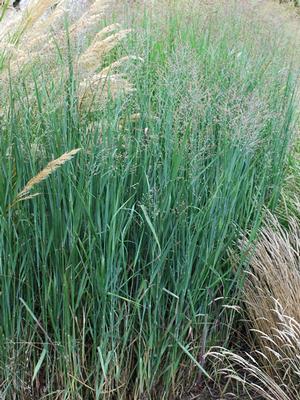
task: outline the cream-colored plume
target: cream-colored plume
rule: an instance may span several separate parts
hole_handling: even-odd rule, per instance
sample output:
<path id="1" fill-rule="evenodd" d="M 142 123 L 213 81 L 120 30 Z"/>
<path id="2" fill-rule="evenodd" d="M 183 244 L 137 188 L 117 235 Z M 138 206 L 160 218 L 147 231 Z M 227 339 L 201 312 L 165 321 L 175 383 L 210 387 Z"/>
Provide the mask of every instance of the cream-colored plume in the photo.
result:
<path id="1" fill-rule="evenodd" d="M 18 201 L 23 200 L 28 196 L 30 192 L 33 188 L 35 186 L 46 179 L 52 174 L 60 167 L 66 163 L 66 162 L 71 160 L 81 149 L 80 148 L 78 149 L 74 149 L 69 152 L 64 153 L 63 155 L 56 159 L 48 163 L 46 167 L 40 171 L 37 175 L 30 179 L 22 190 L 17 196 L 16 200 Z"/>

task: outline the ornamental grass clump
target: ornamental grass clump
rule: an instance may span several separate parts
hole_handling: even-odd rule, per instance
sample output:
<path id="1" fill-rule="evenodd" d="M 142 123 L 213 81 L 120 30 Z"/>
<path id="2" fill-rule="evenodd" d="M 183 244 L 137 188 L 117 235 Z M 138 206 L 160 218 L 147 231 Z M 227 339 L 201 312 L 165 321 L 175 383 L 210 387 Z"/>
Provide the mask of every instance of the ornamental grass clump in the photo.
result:
<path id="1" fill-rule="evenodd" d="M 276 43 L 271 38 L 265 39 L 254 22 L 237 13 L 236 8 L 220 9 L 206 17 L 202 5 L 194 4 L 193 9 L 168 2 L 160 13 L 161 3 L 151 2 L 151 6 L 137 10 L 132 20 L 103 6 L 108 2 L 95 2 L 62 23 L 66 27 L 44 43 L 45 49 L 55 45 L 57 52 L 32 52 L 32 57 L 26 58 L 26 43 L 16 71 L 17 55 L 26 36 L 31 36 L 39 19 L 22 34 L 4 62 L 0 82 L 0 395 L 5 399 L 101 400 L 175 399 L 202 387 L 204 378 L 211 375 L 204 355 L 212 345 L 227 343 L 234 312 L 232 301 L 240 281 L 233 270 L 229 251 L 244 231 L 255 237 L 260 227 L 265 207 L 275 208 L 281 190 L 289 149 L 295 130 L 295 81 L 292 71 L 284 65 Z M 54 5 L 40 17 L 47 19 L 60 9 Z M 104 43 L 109 51 L 103 53 Z"/>
<path id="2" fill-rule="evenodd" d="M 247 320 L 247 326 L 250 330 L 248 341 L 251 337 L 252 342 L 249 352 L 235 352 L 222 348 L 213 350 L 208 354 L 214 361 L 218 360 L 221 364 L 216 374 L 224 377 L 229 381 L 236 381 L 241 388 L 247 391 L 252 398 L 258 395 L 267 400 L 295 400 L 299 398 L 300 386 L 300 314 L 299 310 L 300 298 L 300 232 L 299 221 L 294 218 L 290 219 L 287 227 L 282 227 L 275 216 L 268 212 L 266 216 L 266 220 L 253 249 L 247 245 L 249 253 L 249 265 L 243 290 L 243 298 Z M 245 238 L 240 242 L 241 248 L 245 248 L 246 242 Z"/>

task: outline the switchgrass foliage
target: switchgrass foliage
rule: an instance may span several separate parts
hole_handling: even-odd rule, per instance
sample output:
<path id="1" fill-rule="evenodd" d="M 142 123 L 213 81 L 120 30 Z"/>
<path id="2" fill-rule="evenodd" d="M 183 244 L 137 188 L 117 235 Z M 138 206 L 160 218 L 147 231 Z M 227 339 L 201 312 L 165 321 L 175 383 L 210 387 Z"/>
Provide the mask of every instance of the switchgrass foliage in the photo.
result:
<path id="1" fill-rule="evenodd" d="M 136 90 L 124 97 L 113 97 L 105 90 L 105 102 L 95 108 L 93 98 L 100 93 L 97 86 L 87 94 L 92 106 L 81 107 L 81 95 L 70 33 L 65 33 L 67 57 L 56 56 L 55 73 L 49 73 L 49 62 L 34 63 L 16 78 L 1 81 L 0 170 L 0 374 L 2 398 L 93 399 L 161 399 L 176 398 L 207 374 L 204 353 L 211 344 L 224 344 L 232 316 L 229 304 L 237 284 L 228 257 L 228 250 L 245 228 L 254 236 L 260 224 L 263 206 L 275 207 L 280 191 L 288 148 L 293 132 L 294 114 L 293 105 L 294 85 L 292 77 L 269 40 L 264 40 L 255 25 L 228 9 L 204 18 L 202 9 L 190 11 L 164 6 L 164 13 L 158 13 L 157 9 L 141 12 L 133 23 L 134 32 L 118 47 L 101 60 L 100 70 L 121 57 L 136 53 L 145 61 L 122 69 Z M 64 154 L 80 148 L 80 152 L 40 180 L 35 178 Z M 19 202 L 20 194 L 31 180 L 30 199 Z"/>
<path id="2" fill-rule="evenodd" d="M 300 154 L 299 141 L 297 140 L 288 160 L 288 168 L 287 172 L 282 189 L 280 198 L 280 202 L 276 213 L 279 218 L 280 222 L 283 226 L 288 227 L 289 225 L 289 219 L 292 218 L 299 222 L 300 218 L 300 206 L 299 202 L 300 186 L 300 171 L 299 156 Z"/>

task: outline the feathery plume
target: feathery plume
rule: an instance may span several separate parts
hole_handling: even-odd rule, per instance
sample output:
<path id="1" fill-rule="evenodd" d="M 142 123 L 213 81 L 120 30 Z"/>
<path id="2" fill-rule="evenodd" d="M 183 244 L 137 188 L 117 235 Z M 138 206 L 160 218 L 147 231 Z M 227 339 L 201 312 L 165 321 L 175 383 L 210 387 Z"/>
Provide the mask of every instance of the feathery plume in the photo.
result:
<path id="1" fill-rule="evenodd" d="M 98 25 L 100 20 L 105 14 L 112 2 L 108 0 L 95 0 L 92 4 L 87 11 L 83 13 L 79 20 L 74 23 L 71 27 L 70 32 L 72 38 L 80 33 L 84 33 L 93 31 Z"/>
<path id="2" fill-rule="evenodd" d="M 72 14 L 70 0 L 31 0 L 26 7 L 15 15 L 15 22 L 9 31 L 1 36 L 2 32 L 0 28 L 0 70 L 10 65 L 10 76 L 17 76 L 21 74 L 24 78 L 31 69 L 30 67 L 38 62 L 44 64 L 51 76 L 55 76 L 59 67 L 61 75 L 61 65 L 56 63 L 57 46 L 61 56 L 67 60 L 68 49 L 64 34 L 64 21 L 66 16 L 73 22 L 70 28 L 69 35 L 74 53 L 76 79 L 79 83 L 79 104 L 91 106 L 94 102 L 98 105 L 104 104 L 110 97 L 114 98 L 121 93 L 129 93 L 133 91 L 133 87 L 123 74 L 115 74 L 115 70 L 130 60 L 136 60 L 143 61 L 140 57 L 130 56 L 123 57 L 102 69 L 99 74 L 98 70 L 102 65 L 104 56 L 118 45 L 131 31 L 130 29 L 121 29 L 120 25 L 116 23 L 105 27 L 97 33 L 99 21 L 105 15 L 109 5 L 114 1 L 110 0 L 97 0 L 88 5 L 86 1 L 76 15 Z M 86 48 L 86 37 L 90 40 L 91 36 L 94 37 L 90 46 Z M 63 71 L 62 79 L 67 79 L 67 75 Z M 88 37 L 86 31 L 92 34 Z"/>
<path id="3" fill-rule="evenodd" d="M 79 89 L 79 108 L 85 107 L 89 109 L 92 107 L 96 106 L 96 108 L 103 106 L 107 101 L 110 98 L 114 99 L 122 94 L 127 94 L 131 93 L 135 90 L 133 85 L 121 74 L 117 74 L 109 76 L 104 76 L 100 74 L 94 74 L 93 76 L 80 82 Z"/>
<path id="4" fill-rule="evenodd" d="M 85 71 L 89 71 L 94 70 L 98 67 L 102 57 L 117 46 L 121 40 L 125 38 L 131 31 L 130 29 L 124 29 L 126 30 L 121 30 L 115 34 L 111 35 L 104 39 L 102 39 L 103 35 L 103 30 L 98 33 L 95 38 L 91 46 L 89 46 L 87 50 L 80 56 L 79 61 L 79 66 L 83 68 Z"/>
<path id="5" fill-rule="evenodd" d="M 144 60 L 143 58 L 135 56 L 125 56 L 114 62 L 100 71 L 100 75 L 101 75 L 104 77 L 108 76 L 109 74 L 110 73 L 114 71 L 114 70 L 123 66 L 123 64 L 129 61 L 139 61 L 143 62 Z"/>
<path id="6" fill-rule="evenodd" d="M 46 179 L 60 167 L 66 163 L 66 162 L 71 160 L 81 149 L 77 148 L 63 154 L 63 155 L 56 159 L 48 163 L 46 167 L 42 170 L 35 176 L 31 179 L 30 179 L 22 190 L 17 196 L 16 201 L 24 200 L 25 196 L 27 196 L 34 186 L 35 186 Z"/>

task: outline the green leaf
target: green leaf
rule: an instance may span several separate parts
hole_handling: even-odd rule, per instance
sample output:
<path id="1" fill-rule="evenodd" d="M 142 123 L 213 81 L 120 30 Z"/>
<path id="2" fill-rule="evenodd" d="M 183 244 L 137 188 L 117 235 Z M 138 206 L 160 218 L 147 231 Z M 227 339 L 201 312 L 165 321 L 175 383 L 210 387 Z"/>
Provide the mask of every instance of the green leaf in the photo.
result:
<path id="1" fill-rule="evenodd" d="M 47 353 L 47 350 L 44 346 L 44 348 L 36 365 L 34 369 L 34 371 L 32 379 L 32 385 L 34 381 L 35 380 L 43 362 Z"/>
<path id="2" fill-rule="evenodd" d="M 148 214 L 146 209 L 144 205 L 141 205 L 141 208 L 145 216 L 145 218 L 154 237 L 155 241 L 156 242 L 159 249 L 159 253 L 161 253 L 161 247 L 159 241 L 159 240 L 156 233 L 153 225 Z"/>

